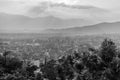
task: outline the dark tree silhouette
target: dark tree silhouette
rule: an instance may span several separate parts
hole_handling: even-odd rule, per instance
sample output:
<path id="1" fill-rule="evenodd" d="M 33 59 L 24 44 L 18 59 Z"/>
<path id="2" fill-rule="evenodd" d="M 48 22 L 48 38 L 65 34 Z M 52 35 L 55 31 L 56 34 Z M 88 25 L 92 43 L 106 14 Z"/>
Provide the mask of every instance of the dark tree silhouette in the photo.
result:
<path id="1" fill-rule="evenodd" d="M 51 60 L 51 61 L 46 62 L 46 64 L 41 67 L 41 71 L 43 72 L 43 76 L 48 79 L 51 80 L 56 80 L 56 74 L 57 76 L 55 69 L 55 60 Z"/>
<path id="2" fill-rule="evenodd" d="M 102 42 L 101 46 L 101 50 L 100 54 L 101 52 L 101 57 L 103 61 L 107 64 L 110 64 L 108 63 L 112 62 L 113 58 L 116 56 L 117 52 L 116 53 L 117 49 L 115 43 L 111 40 L 106 39 Z"/>

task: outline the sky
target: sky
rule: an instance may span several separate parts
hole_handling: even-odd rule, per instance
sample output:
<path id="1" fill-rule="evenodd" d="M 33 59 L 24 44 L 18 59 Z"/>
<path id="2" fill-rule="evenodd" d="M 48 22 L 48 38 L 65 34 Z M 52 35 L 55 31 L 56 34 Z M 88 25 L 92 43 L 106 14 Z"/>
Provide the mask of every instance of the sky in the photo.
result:
<path id="1" fill-rule="evenodd" d="M 79 26 L 85 26 L 87 25 L 100 23 L 107 22 L 119 22 L 120 20 L 120 4 L 119 6 L 120 0 L 0 0 L 0 13 L 5 14 L 10 16 L 11 15 L 13 18 L 7 18 L 5 18 L 9 16 L 3 16 L 2 14 L 2 19 L 5 21 L 0 20 L 0 31 L 5 30 L 14 30 L 14 31 L 18 30 L 22 31 L 27 30 L 28 32 L 34 30 L 34 31 L 39 29 L 40 30 L 52 28 L 65 28 Z M 16 17 L 17 16 L 26 17 L 24 20 Z M 23 21 L 27 22 L 27 24 L 25 23 L 23 23 Z M 28 26 L 31 24 L 31 26 L 29 27 L 25 27 Z M 14 15 L 16 19 L 12 19 L 14 18 Z M 54 18 L 54 20 L 52 19 L 49 18 Z M 54 21 L 51 22 L 51 19 L 52 20 Z M 45 20 L 48 19 L 47 21 Z M 49 19 L 50 21 L 48 21 Z M 13 20 L 15 21 L 12 21 Z M 42 22 L 39 22 L 40 21 Z M 17 24 L 18 23 L 20 24 Z"/>

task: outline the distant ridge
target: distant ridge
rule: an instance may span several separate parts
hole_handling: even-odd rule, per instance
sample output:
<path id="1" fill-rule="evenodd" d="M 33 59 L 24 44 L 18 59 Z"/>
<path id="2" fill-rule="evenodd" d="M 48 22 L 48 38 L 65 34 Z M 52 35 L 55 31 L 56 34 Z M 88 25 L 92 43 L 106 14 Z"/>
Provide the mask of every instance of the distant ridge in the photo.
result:
<path id="1" fill-rule="evenodd" d="M 78 26 L 78 25 L 82 26 L 84 25 L 95 24 L 88 21 L 86 21 L 82 19 L 61 19 L 56 17 L 50 16 L 45 17 L 31 18 L 27 16 L 19 15 L 8 14 L 4 13 L 0 13 L 0 33 L 40 33 L 41 31 L 42 30 L 50 28 L 63 28 L 67 27 L 66 28 L 74 26 Z"/>
<path id="2" fill-rule="evenodd" d="M 53 33 L 51 34 L 56 33 L 71 34 L 75 35 L 79 34 L 77 35 L 87 35 L 91 34 L 89 35 L 94 34 L 107 34 L 116 33 L 120 33 L 120 22 L 116 22 L 114 23 L 102 23 L 94 25 L 87 26 L 81 27 L 66 28 L 64 29 L 49 29 L 44 31 L 44 33 Z"/>
<path id="3" fill-rule="evenodd" d="M 12 34 L 6 33 L 0 33 L 0 38 L 13 38 L 20 39 L 27 38 L 25 39 L 32 38 L 38 38 L 45 39 L 50 37 L 61 36 L 61 37 L 68 36 L 75 36 L 90 35 L 94 35 L 109 34 L 120 34 L 120 22 L 117 22 L 113 23 L 102 23 L 94 25 L 87 26 L 81 27 L 66 28 L 62 29 L 49 29 L 42 31 L 38 33 L 10 33 Z"/>

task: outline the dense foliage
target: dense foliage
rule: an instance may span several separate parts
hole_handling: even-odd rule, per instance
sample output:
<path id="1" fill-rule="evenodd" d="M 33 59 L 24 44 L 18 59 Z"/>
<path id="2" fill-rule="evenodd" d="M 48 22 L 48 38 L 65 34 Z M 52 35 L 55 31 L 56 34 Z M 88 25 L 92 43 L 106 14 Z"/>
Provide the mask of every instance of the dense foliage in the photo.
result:
<path id="1" fill-rule="evenodd" d="M 9 56 L 10 52 L 6 52 L 6 50 L 3 55 L 0 56 L 0 80 L 119 80 L 120 78 L 120 54 L 115 43 L 111 40 L 105 39 L 102 43 L 100 48 L 99 49 L 89 48 L 86 52 L 82 52 L 80 53 L 76 51 L 72 54 L 69 54 L 65 56 L 60 57 L 59 59 L 55 60 L 52 59 L 40 64 L 40 67 L 37 67 L 37 66 L 30 63 L 31 62 L 22 61 L 18 58 Z"/>

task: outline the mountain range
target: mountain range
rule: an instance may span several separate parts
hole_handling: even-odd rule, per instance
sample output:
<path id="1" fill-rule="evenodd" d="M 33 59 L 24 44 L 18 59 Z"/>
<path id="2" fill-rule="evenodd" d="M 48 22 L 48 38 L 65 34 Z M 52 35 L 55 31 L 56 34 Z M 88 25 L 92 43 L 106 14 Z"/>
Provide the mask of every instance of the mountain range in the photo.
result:
<path id="1" fill-rule="evenodd" d="M 35 32 L 40 33 L 41 31 L 42 30 L 50 28 L 52 29 L 55 28 L 53 29 L 57 28 L 56 29 L 64 28 L 68 28 L 73 26 L 77 26 L 79 25 L 80 27 L 86 25 L 90 24 L 92 23 L 81 19 L 62 19 L 51 16 L 44 17 L 32 18 L 26 16 L 20 15 L 14 15 L 2 13 L 0 13 L 0 32 L 13 33 L 37 33 Z"/>
<path id="2" fill-rule="evenodd" d="M 119 34 L 120 32 L 120 22 L 115 22 L 113 23 L 102 23 L 88 26 L 80 27 L 67 28 L 63 29 L 49 29 L 44 31 L 44 33 L 53 33 L 51 34 L 55 33 L 53 34 L 57 33 L 58 34 L 59 33 L 71 35 L 85 35 L 100 34 L 110 34 L 114 33 L 115 34 Z"/>
<path id="3" fill-rule="evenodd" d="M 115 33 L 120 33 L 120 22 L 116 22 L 108 23 L 107 22 L 96 24 L 95 25 L 88 23 L 90 22 L 86 22 L 83 20 L 77 19 L 65 20 L 57 18 L 51 16 L 39 18 L 32 18 L 34 19 L 25 16 L 17 15 L 12 15 L 8 14 L 0 13 L 0 33 L 7 33 L 11 32 L 16 33 L 24 33 L 24 31 L 28 32 L 33 33 L 41 34 L 45 36 L 45 35 L 50 36 L 48 35 L 59 36 L 57 35 L 63 36 L 63 35 L 67 36 L 84 35 L 100 34 L 104 34 L 104 33 L 108 34 Z M 43 28 L 46 30 L 41 30 L 41 28 Z M 88 26 L 85 26 L 85 22 L 86 24 Z M 17 32 L 14 32 L 15 31 Z"/>

